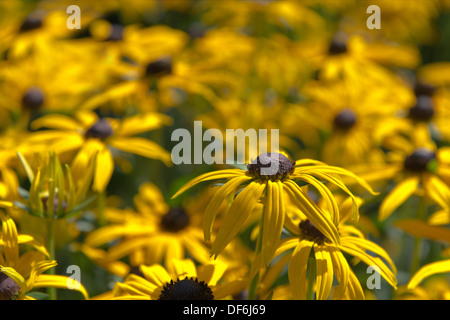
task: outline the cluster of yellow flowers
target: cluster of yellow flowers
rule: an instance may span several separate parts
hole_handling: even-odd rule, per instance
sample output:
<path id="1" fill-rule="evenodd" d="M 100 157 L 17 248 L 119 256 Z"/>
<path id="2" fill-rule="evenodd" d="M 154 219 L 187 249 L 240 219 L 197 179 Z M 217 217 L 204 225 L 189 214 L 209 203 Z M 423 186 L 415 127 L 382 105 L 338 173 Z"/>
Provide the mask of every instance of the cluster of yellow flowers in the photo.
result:
<path id="1" fill-rule="evenodd" d="M 163 300 L 422 299 L 450 299 L 450 90 L 450 61 L 442 35 L 450 35 L 440 22 L 450 15 L 449 0 L 408 1 L 404 0 L 234 0 L 230 1 L 156 0 L 75 1 L 35 0 L 0 1 L 0 299 L 138 299 Z M 278 129 L 279 149 L 262 152 L 244 164 L 173 164 L 171 132 L 179 128 L 191 129 L 195 121 L 226 136 L 227 129 Z M 276 164 L 276 172 L 268 173 L 263 169 Z M 379 27 L 370 27 L 375 18 Z"/>

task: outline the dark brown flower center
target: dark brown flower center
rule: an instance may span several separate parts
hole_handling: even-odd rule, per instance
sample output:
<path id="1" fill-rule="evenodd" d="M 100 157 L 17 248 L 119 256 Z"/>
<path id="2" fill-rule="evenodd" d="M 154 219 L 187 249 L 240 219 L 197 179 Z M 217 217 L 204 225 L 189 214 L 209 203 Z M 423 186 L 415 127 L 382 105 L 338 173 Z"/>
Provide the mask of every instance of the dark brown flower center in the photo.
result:
<path id="1" fill-rule="evenodd" d="M 173 232 L 177 232 L 181 230 L 182 230 L 188 226 L 190 222 L 190 218 L 188 214 L 183 209 L 179 208 L 172 208 L 162 217 L 161 222 L 161 228 L 166 231 Z"/>
<path id="2" fill-rule="evenodd" d="M 347 52 L 347 45 L 345 41 L 338 39 L 337 40 L 336 38 L 331 41 L 328 52 L 329 52 L 330 55 L 335 55 L 345 53 Z"/>
<path id="3" fill-rule="evenodd" d="M 14 300 L 19 293 L 20 292 L 20 288 L 18 284 L 4 273 L 0 272 L 0 300 Z"/>
<path id="4" fill-rule="evenodd" d="M 294 172 L 295 168 L 295 161 L 290 161 L 287 157 L 282 154 L 276 153 L 265 153 L 257 156 L 255 163 L 248 164 L 247 167 L 248 172 L 252 175 L 259 178 L 269 178 L 273 180 L 281 179 L 287 177 Z"/>
<path id="5" fill-rule="evenodd" d="M 197 278 L 189 277 L 191 278 L 186 277 L 185 279 L 181 280 L 177 279 L 175 282 L 172 280 L 165 285 L 162 290 L 158 300 L 214 300 L 214 296 L 212 291 L 210 287 L 203 281 L 199 282 Z"/>
<path id="6" fill-rule="evenodd" d="M 167 75 L 172 73 L 172 62 L 170 58 L 168 57 L 164 57 L 149 63 L 146 67 L 146 68 L 145 72 L 147 76 L 160 76 Z"/>
<path id="7" fill-rule="evenodd" d="M 33 86 L 28 89 L 25 93 L 22 98 L 22 104 L 23 108 L 30 110 L 37 110 L 43 106 L 45 99 L 45 94 L 42 89 L 36 86 Z"/>
<path id="8" fill-rule="evenodd" d="M 342 130 L 346 131 L 353 127 L 356 123 L 357 119 L 357 115 L 356 114 L 353 110 L 349 108 L 344 108 L 346 109 L 342 109 L 334 118 L 333 121 L 333 125 L 335 129 Z"/>
<path id="9" fill-rule="evenodd" d="M 418 95 L 416 98 L 416 103 L 413 107 L 409 109 L 409 117 L 414 120 L 419 121 L 427 122 L 428 121 L 433 117 L 435 111 L 434 110 L 434 105 L 432 100 L 430 96 L 426 95 Z"/>
<path id="10" fill-rule="evenodd" d="M 112 24 L 111 27 L 110 33 L 108 37 L 108 38 L 105 39 L 105 41 L 118 41 L 123 40 L 123 26 L 119 24 Z"/>
<path id="11" fill-rule="evenodd" d="M 431 97 L 434 93 L 436 91 L 436 87 L 430 84 L 422 82 L 419 82 L 415 85 L 414 90 L 414 94 L 417 96 L 424 95 L 429 96 Z"/>
<path id="12" fill-rule="evenodd" d="M 104 119 L 99 119 L 95 124 L 86 131 L 85 136 L 87 138 L 97 138 L 103 140 L 107 138 L 113 134 L 113 130 L 108 120 Z"/>
<path id="13" fill-rule="evenodd" d="M 427 171 L 429 163 L 436 158 L 436 153 L 425 148 L 418 148 L 411 154 L 405 157 L 404 162 L 404 168 L 409 171 L 420 172 Z"/>
<path id="14" fill-rule="evenodd" d="M 322 243 L 328 240 L 325 235 L 324 235 L 308 220 L 304 220 L 299 223 L 299 227 L 301 232 L 301 234 L 303 237 L 315 242 Z"/>
<path id="15" fill-rule="evenodd" d="M 37 29 L 41 27 L 42 27 L 43 23 L 44 16 L 44 12 L 40 10 L 36 10 L 36 11 L 31 12 L 25 19 L 20 27 L 19 32 L 25 32 Z"/>

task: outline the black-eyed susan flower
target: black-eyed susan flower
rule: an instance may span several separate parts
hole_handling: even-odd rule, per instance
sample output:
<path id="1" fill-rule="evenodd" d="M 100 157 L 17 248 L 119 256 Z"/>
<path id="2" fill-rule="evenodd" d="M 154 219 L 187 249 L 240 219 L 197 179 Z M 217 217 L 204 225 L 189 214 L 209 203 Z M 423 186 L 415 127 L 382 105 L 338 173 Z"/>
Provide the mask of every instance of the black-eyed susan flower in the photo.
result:
<path id="1" fill-rule="evenodd" d="M 315 227 L 313 223 L 304 216 L 302 212 L 294 210 L 286 227 L 293 234 L 279 241 L 279 247 L 273 257 L 281 256 L 284 252 L 290 258 L 288 262 L 288 272 L 289 282 L 294 300 L 312 298 L 308 288 L 314 288 L 316 299 L 320 300 L 329 298 L 336 299 L 364 299 L 364 292 L 346 257 L 350 255 L 370 266 L 377 267 L 381 276 L 393 287 L 397 288 L 396 267 L 392 260 L 384 249 L 375 243 L 365 238 L 361 231 L 354 226 L 346 224 L 352 214 L 347 205 L 347 211 L 341 215 L 341 220 L 337 228 L 339 233 L 340 243 L 336 244 L 330 241 Z M 315 277 L 311 271 L 311 269 L 315 269 Z M 336 277 L 338 284 L 333 283 Z M 309 260 L 312 254 L 313 259 Z"/>
<path id="2" fill-rule="evenodd" d="M 392 151 L 389 155 L 389 159 L 387 164 L 383 164 L 379 166 L 373 166 L 370 173 L 365 173 L 359 172 L 359 175 L 369 182 L 382 181 L 389 181 L 393 180 L 395 184 L 382 201 L 379 210 L 379 219 L 382 221 L 386 219 L 408 199 L 414 195 L 418 196 L 440 206 L 444 210 L 448 211 L 450 196 L 450 188 L 448 184 L 448 172 L 449 160 L 447 147 L 433 148 L 434 149 L 419 147 L 415 148 L 411 145 L 405 145 L 402 150 Z M 421 219 L 426 218 L 423 215 Z"/>
<path id="3" fill-rule="evenodd" d="M 209 248 L 204 241 L 201 227 L 202 217 L 193 206 L 186 206 L 169 207 L 156 185 L 150 183 L 146 183 L 140 186 L 139 191 L 134 200 L 136 211 L 132 209 L 119 209 L 111 207 L 106 208 L 104 218 L 109 224 L 92 231 L 86 238 L 85 243 L 89 248 L 97 248 L 109 243 L 106 250 L 106 254 L 101 256 L 100 264 L 108 267 L 109 263 L 114 263 L 127 257 L 131 267 L 161 263 L 167 264 L 173 259 L 183 259 L 190 256 L 197 262 L 207 262 Z M 87 251 L 88 255 L 92 251 Z"/>
<path id="4" fill-rule="evenodd" d="M 221 283 L 222 278 L 227 269 L 227 265 L 217 261 L 213 261 L 197 266 L 189 259 L 173 259 L 166 267 L 156 264 L 149 266 L 140 266 L 139 271 L 139 275 L 131 274 L 121 283 L 117 283 L 112 291 L 112 297 L 109 299 L 138 299 L 161 300 L 220 300 L 232 296 L 235 292 L 235 286 L 231 283 Z"/>
<path id="5" fill-rule="evenodd" d="M 307 98 L 305 106 L 314 117 L 317 129 L 324 138 L 317 155 L 320 159 L 327 163 L 348 168 L 357 165 L 384 161 L 384 153 L 380 146 L 378 130 L 382 127 L 385 121 L 393 118 L 400 105 L 406 105 L 412 98 L 409 88 L 399 82 L 395 85 L 396 95 L 394 99 L 392 95 L 392 86 L 380 85 L 375 82 L 372 83 L 373 90 L 367 90 L 363 85 L 344 79 L 333 83 L 311 82 L 301 90 Z"/>
<path id="6" fill-rule="evenodd" d="M 83 285 L 77 281 L 61 275 L 47 274 L 42 273 L 54 267 L 58 264 L 55 260 L 48 260 L 50 254 L 42 244 L 30 235 L 22 234 L 18 234 L 15 222 L 8 216 L 2 215 L 2 227 L 0 241 L 0 300 L 27 299 L 33 299 L 31 292 L 40 288 L 57 288 L 68 289 L 68 283 L 74 284 L 73 288 L 83 294 L 84 298 L 88 299 L 89 295 Z M 23 252 L 19 250 L 19 246 L 25 245 L 34 249 Z"/>
<path id="7" fill-rule="evenodd" d="M 211 230 L 218 209 L 225 200 L 231 199 L 231 204 L 224 216 L 223 221 L 212 244 L 211 255 L 217 256 L 238 233 L 242 225 L 257 204 L 261 201 L 263 209 L 261 220 L 260 245 L 264 257 L 263 261 L 269 260 L 276 249 L 276 243 L 280 238 L 285 219 L 286 201 L 291 200 L 316 225 L 318 229 L 334 243 L 339 244 L 339 237 L 337 229 L 339 214 L 336 203 L 330 190 L 319 179 L 327 182 L 353 195 L 341 181 L 339 176 L 347 176 L 353 178 L 359 184 L 368 190 L 373 191 L 366 183 L 348 171 L 334 166 L 329 166 L 314 160 L 305 159 L 294 162 L 289 160 L 285 155 L 277 153 L 266 153 L 258 156 L 255 162 L 247 165 L 247 170 L 233 169 L 221 170 L 204 174 L 192 180 L 183 186 L 173 197 L 174 198 L 200 182 L 213 180 L 226 179 L 225 185 L 220 186 L 212 198 L 205 212 L 204 223 L 204 236 L 206 241 L 211 241 Z M 310 199 L 296 182 L 301 181 L 314 186 L 325 199 L 330 208 L 330 214 L 327 214 Z M 354 219 L 358 215 L 356 201 L 354 201 Z"/>
<path id="8" fill-rule="evenodd" d="M 46 144 L 47 148 L 58 153 L 71 152 L 77 152 L 71 165 L 75 176 L 83 175 L 85 170 L 89 167 L 89 161 L 96 155 L 96 160 L 94 172 L 93 190 L 101 192 L 106 189 L 114 170 L 114 155 L 112 148 L 146 157 L 161 160 L 168 164 L 170 160 L 170 154 L 156 143 L 145 138 L 136 135 L 159 128 L 164 125 L 170 123 L 170 118 L 164 114 L 154 113 L 139 114 L 122 119 L 101 118 L 91 111 L 79 111 L 72 117 L 59 114 L 50 114 L 36 120 L 31 124 L 34 129 L 45 127 L 51 129 L 34 132 L 29 139 L 38 144 Z"/>

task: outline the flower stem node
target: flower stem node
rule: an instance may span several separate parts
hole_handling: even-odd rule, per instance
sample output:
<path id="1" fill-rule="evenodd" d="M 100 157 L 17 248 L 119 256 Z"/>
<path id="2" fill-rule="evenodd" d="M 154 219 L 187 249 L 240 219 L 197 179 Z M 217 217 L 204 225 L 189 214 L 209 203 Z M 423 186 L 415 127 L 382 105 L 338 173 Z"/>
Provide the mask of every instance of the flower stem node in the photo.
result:
<path id="1" fill-rule="evenodd" d="M 87 138 L 97 138 L 101 140 L 104 140 L 113 134 L 113 129 L 111 125 L 108 120 L 104 119 L 99 119 L 95 124 L 86 131 L 85 136 Z"/>
<path id="2" fill-rule="evenodd" d="M 414 152 L 405 158 L 404 163 L 404 168 L 409 171 L 418 172 L 428 171 L 428 165 L 432 160 L 436 159 L 436 153 L 425 148 L 417 148 Z"/>
<path id="3" fill-rule="evenodd" d="M 185 279 L 181 280 L 177 279 L 175 282 L 172 280 L 166 284 L 163 288 L 159 297 L 159 300 L 214 300 L 214 296 L 212 291 L 207 284 L 203 281 L 199 282 L 197 278 L 191 277 L 190 278 L 186 277 Z"/>
<path id="4" fill-rule="evenodd" d="M 256 177 L 261 178 L 265 178 L 274 181 L 286 178 L 295 171 L 295 161 L 290 161 L 287 157 L 282 154 L 276 153 L 265 153 L 257 156 L 255 163 L 251 163 L 247 165 L 247 169 L 250 174 Z"/>

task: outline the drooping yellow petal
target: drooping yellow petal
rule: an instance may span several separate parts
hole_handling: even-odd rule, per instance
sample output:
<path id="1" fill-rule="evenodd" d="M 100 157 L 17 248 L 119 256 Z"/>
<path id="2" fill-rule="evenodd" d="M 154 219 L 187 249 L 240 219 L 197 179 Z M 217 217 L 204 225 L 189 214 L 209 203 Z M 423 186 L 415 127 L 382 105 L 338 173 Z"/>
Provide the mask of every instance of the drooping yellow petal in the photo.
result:
<path id="1" fill-rule="evenodd" d="M 226 169 L 224 170 L 215 171 L 203 174 L 193 179 L 180 188 L 171 198 L 172 200 L 178 196 L 194 186 L 199 183 L 205 181 L 224 179 L 228 179 L 236 177 L 245 175 L 247 171 L 235 169 Z"/>
<path id="2" fill-rule="evenodd" d="M 419 177 L 415 176 L 410 176 L 412 177 L 407 178 L 401 182 L 387 195 L 383 201 L 380 206 L 379 213 L 379 220 L 383 221 L 389 217 L 390 215 L 416 191 L 419 183 Z"/>
<path id="3" fill-rule="evenodd" d="M 204 235 L 205 241 L 210 241 L 210 236 L 213 226 L 214 221 L 218 210 L 223 203 L 224 199 L 228 199 L 228 196 L 233 192 L 242 184 L 251 179 L 251 177 L 247 176 L 243 176 L 239 177 L 233 178 L 226 183 L 222 186 L 220 186 L 218 191 L 214 195 L 210 201 L 205 211 L 203 226 Z"/>
<path id="4" fill-rule="evenodd" d="M 116 148 L 125 152 L 136 154 L 141 156 L 153 159 L 157 159 L 163 161 L 167 165 L 171 165 L 171 156 L 169 152 L 156 143 L 147 139 L 139 137 L 118 137 L 114 136 L 109 139 L 108 143 L 112 146 Z"/>
<path id="5" fill-rule="evenodd" d="M 96 160 L 94 178 L 93 185 L 92 187 L 94 191 L 103 192 L 106 188 L 112 176 L 114 169 L 114 161 L 111 153 L 109 149 L 104 145 L 98 152 Z"/>
<path id="6" fill-rule="evenodd" d="M 332 287 L 333 281 L 333 266 L 331 256 L 329 250 L 325 249 L 329 246 L 325 245 L 315 245 L 314 248 L 316 264 L 316 284 L 317 300 L 326 300 L 330 293 Z"/>
<path id="7" fill-rule="evenodd" d="M 307 281 L 313 281 L 313 279 L 307 279 L 307 268 L 310 252 L 314 244 L 313 242 L 305 240 L 301 240 L 298 244 L 293 253 L 288 269 L 288 276 L 290 285 L 294 299 L 302 300 L 306 300 L 307 290 Z"/>
<path id="8" fill-rule="evenodd" d="M 75 279 L 73 278 L 60 275 L 54 275 L 41 274 L 37 278 L 34 284 L 34 288 L 39 288 L 43 287 L 46 288 L 50 287 L 57 288 L 73 290 L 77 291 L 81 293 L 85 299 L 89 299 L 89 295 L 87 291 L 83 285 Z"/>
<path id="9" fill-rule="evenodd" d="M 229 243 L 237 234 L 241 229 L 242 225 L 258 202 L 266 186 L 264 183 L 252 182 L 239 193 L 233 201 L 229 209 L 225 214 L 222 224 L 217 234 L 211 249 L 211 255 L 217 256 Z"/>
<path id="10" fill-rule="evenodd" d="M 443 226 L 438 226 L 430 225 L 423 221 L 416 219 L 401 219 L 403 220 L 396 221 L 393 225 L 412 235 L 419 238 L 425 238 L 436 241 L 444 241 L 450 244 L 450 229 Z"/>
<path id="11" fill-rule="evenodd" d="M 16 226 L 13 219 L 9 217 L 2 218 L 2 236 L 4 244 L 2 249 L 8 266 L 14 267 L 17 262 L 19 258 L 18 234 Z"/>
<path id="12" fill-rule="evenodd" d="M 450 260 L 442 260 L 444 261 L 439 261 L 430 263 L 421 267 L 413 276 L 410 280 L 407 286 L 408 289 L 413 289 L 424 279 L 432 275 L 442 273 L 449 273 L 450 271 Z"/>
<path id="13" fill-rule="evenodd" d="M 375 265 L 379 267 L 380 271 L 380 275 L 395 289 L 397 288 L 397 280 L 395 275 L 385 264 L 379 257 L 374 257 L 368 254 L 352 243 L 344 242 L 340 245 L 340 249 L 355 257 L 359 259 L 369 266 Z"/>
<path id="14" fill-rule="evenodd" d="M 68 116 L 60 114 L 50 114 L 41 117 L 35 120 L 30 124 L 30 128 L 34 130 L 44 128 L 61 129 L 77 131 L 81 128 L 80 124 L 72 118 Z"/>
<path id="15" fill-rule="evenodd" d="M 288 180 L 284 182 L 286 191 L 290 196 L 292 201 L 298 205 L 302 212 L 319 231 L 326 237 L 335 244 L 340 244 L 339 235 L 336 224 L 335 226 L 329 215 L 303 194 L 303 193 L 299 186 L 294 182 Z"/>
<path id="16" fill-rule="evenodd" d="M 115 130 L 115 134 L 122 137 L 127 136 L 135 135 L 162 127 L 164 125 L 168 125 L 173 121 L 170 117 L 164 114 L 151 112 L 143 113 L 123 119 L 119 125 L 119 127 Z"/>

